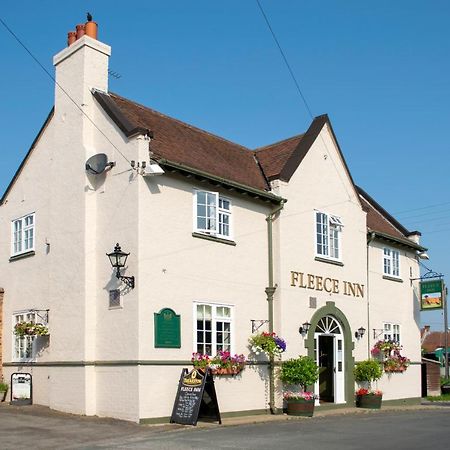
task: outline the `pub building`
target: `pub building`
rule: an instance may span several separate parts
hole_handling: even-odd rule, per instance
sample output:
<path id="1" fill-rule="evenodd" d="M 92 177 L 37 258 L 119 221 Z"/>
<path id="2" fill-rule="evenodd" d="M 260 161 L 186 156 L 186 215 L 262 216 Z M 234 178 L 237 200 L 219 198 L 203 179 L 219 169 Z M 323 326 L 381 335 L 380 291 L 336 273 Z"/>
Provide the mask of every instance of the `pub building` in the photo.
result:
<path id="1" fill-rule="evenodd" d="M 112 48 L 97 39 L 95 22 L 90 22 L 69 34 L 69 45 L 53 57 L 57 82 L 53 107 L 1 200 L 0 285 L 4 290 L 1 342 L 2 374 L 7 382 L 12 373 L 30 373 L 33 378 L 33 403 L 72 413 L 113 417 L 143 423 L 169 421 L 182 369 L 191 367 L 192 352 L 214 355 L 220 350 L 246 355 L 248 361 L 244 370 L 235 376 L 213 376 L 222 418 L 231 414 L 276 413 L 283 407 L 280 381 L 270 382 L 268 358 L 251 353 L 248 341 L 253 333 L 272 330 L 287 341 L 282 360 L 308 354 L 321 366 L 321 376 L 314 388 L 320 408 L 330 404 L 354 405 L 356 387 L 353 374 L 354 363 L 366 359 L 378 340 L 395 340 L 412 363 L 404 373 L 385 373 L 378 383 L 384 402 L 418 402 L 421 391 L 418 283 L 420 258 L 426 249 L 419 244 L 420 232 L 410 232 L 353 181 L 328 115 L 317 116 L 303 133 L 257 149 L 246 148 L 108 91 L 108 62 Z M 14 329 L 30 329 L 34 332 L 14 333 Z"/>

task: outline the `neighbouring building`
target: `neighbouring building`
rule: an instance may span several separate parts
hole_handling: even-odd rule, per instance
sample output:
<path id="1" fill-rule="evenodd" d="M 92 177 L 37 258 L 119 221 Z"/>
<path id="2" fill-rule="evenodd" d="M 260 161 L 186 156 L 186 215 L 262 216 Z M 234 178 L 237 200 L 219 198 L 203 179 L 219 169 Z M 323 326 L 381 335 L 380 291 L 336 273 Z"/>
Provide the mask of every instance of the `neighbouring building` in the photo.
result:
<path id="1" fill-rule="evenodd" d="M 288 344 L 282 359 L 308 354 L 316 359 L 323 373 L 315 388 L 321 402 L 354 404 L 354 362 L 369 358 L 371 348 L 379 339 L 400 342 L 411 364 L 404 373 L 386 373 L 377 385 L 384 391 L 384 401 L 415 401 L 421 396 L 420 365 L 421 358 L 417 283 L 420 254 L 426 250 L 419 243 L 420 232 L 409 232 L 364 191 L 355 185 L 327 114 L 315 118 L 305 133 L 254 150 L 248 149 L 108 91 L 109 46 L 85 34 L 54 57 L 56 80 L 54 106 L 0 202 L 0 286 L 4 287 L 2 353 L 5 380 L 15 371 L 33 374 L 34 402 L 66 412 L 113 417 L 134 421 L 165 421 L 171 413 L 181 369 L 189 366 L 192 352 L 215 354 L 219 349 L 247 355 L 250 363 L 238 377 L 216 377 L 216 387 L 221 413 L 266 412 L 283 404 L 279 389 L 272 403 L 266 358 L 249 354 L 248 339 L 256 328 L 267 330 L 270 325 Z M 118 279 L 107 257 L 117 243 L 130 255 L 121 274 L 129 279 Z M 47 325 L 51 336 L 14 335 L 14 325 L 29 321 Z M 179 328 L 157 330 L 160 318 L 179 319 Z"/>

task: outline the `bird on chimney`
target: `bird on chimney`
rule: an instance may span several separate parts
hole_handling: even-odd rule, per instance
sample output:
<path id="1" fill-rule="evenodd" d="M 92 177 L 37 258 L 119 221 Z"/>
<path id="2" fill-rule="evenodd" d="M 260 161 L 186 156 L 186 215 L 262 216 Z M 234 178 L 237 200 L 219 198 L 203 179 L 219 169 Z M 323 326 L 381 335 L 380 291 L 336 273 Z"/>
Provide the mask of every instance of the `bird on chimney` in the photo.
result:
<path id="1" fill-rule="evenodd" d="M 88 11 L 87 13 L 87 21 L 90 22 L 92 21 L 92 16 Z"/>

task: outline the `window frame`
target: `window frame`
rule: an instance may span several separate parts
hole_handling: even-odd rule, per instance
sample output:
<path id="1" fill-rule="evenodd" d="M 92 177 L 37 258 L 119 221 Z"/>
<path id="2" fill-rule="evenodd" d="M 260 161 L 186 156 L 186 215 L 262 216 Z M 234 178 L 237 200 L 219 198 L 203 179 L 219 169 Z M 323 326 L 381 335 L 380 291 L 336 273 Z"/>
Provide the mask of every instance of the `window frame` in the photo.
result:
<path id="1" fill-rule="evenodd" d="M 386 341 L 391 341 L 401 345 L 401 326 L 399 323 L 395 322 L 383 322 L 383 340 Z M 390 327 L 387 331 L 386 327 L 388 326 Z M 396 340 L 395 337 L 399 337 Z M 386 337 L 390 336 L 390 338 Z"/>
<path id="2" fill-rule="evenodd" d="M 314 210 L 314 230 L 315 256 L 319 258 L 329 259 L 327 260 L 342 262 L 343 258 L 342 239 L 342 235 L 344 224 L 340 216 L 319 210 Z M 326 236 L 326 243 L 319 243 L 319 233 L 318 229 L 319 223 L 318 216 L 321 215 L 326 219 L 322 223 L 322 230 L 321 236 Z M 332 255 L 332 243 L 334 243 L 337 242 L 337 247 L 333 245 L 333 252 L 337 249 L 338 257 Z M 319 252 L 319 245 L 327 250 L 326 254 Z M 322 233 L 324 228 L 326 228 L 326 234 Z M 333 233 L 337 233 L 337 236 L 332 235 L 332 229 Z"/>
<path id="3" fill-rule="evenodd" d="M 232 241 L 233 239 L 233 225 L 232 200 L 228 197 L 222 195 L 218 192 L 210 191 L 199 189 L 194 189 L 193 198 L 193 228 L 194 232 L 208 236 L 210 236 Z M 207 196 L 213 196 L 215 199 L 214 228 L 202 228 L 198 226 L 198 193 L 203 193 Z M 224 216 L 228 217 L 228 224 L 224 224 L 228 227 L 228 234 L 224 234 L 222 229 L 220 233 L 220 227 L 224 225 L 223 218 Z M 220 205 L 220 202 L 228 202 L 229 208 L 227 209 Z M 205 220 L 208 221 L 208 211 L 205 211 Z M 207 210 L 208 205 L 206 201 L 205 207 Z"/>
<path id="4" fill-rule="evenodd" d="M 35 212 L 33 212 L 12 220 L 11 221 L 11 246 L 10 250 L 11 254 L 11 257 L 17 256 L 31 252 L 35 251 L 36 233 L 36 216 Z M 25 244 L 29 237 L 27 237 L 27 232 L 31 230 L 32 232 L 32 245 L 26 248 L 25 249 Z M 16 224 L 20 222 L 20 240 L 18 241 L 15 240 L 16 234 Z M 27 219 L 32 217 L 32 225 L 26 225 Z M 20 241 L 21 249 L 16 252 L 16 246 Z"/>
<path id="5" fill-rule="evenodd" d="M 36 356 L 36 335 L 32 335 L 18 336 L 14 334 L 14 328 L 17 323 L 23 321 L 36 323 L 37 313 L 29 310 L 20 311 L 14 312 L 12 316 L 12 329 L 13 333 L 12 346 L 12 360 L 16 362 L 27 362 L 33 360 Z M 29 355 L 25 352 L 30 349 Z M 17 320 L 20 316 L 22 320 Z M 21 352 L 24 351 L 24 354 Z"/>
<path id="6" fill-rule="evenodd" d="M 215 356 L 218 352 L 217 335 L 217 322 L 228 323 L 230 324 L 230 339 L 229 350 L 232 355 L 235 351 L 234 348 L 235 344 L 234 339 L 235 329 L 234 309 L 234 305 L 228 304 L 208 302 L 209 301 L 197 301 L 193 303 L 193 352 L 197 353 L 199 349 L 198 348 L 199 343 L 197 340 L 197 334 L 198 330 L 197 325 L 197 310 L 198 306 L 207 306 L 211 307 L 211 331 L 212 335 L 211 344 L 211 356 Z M 217 308 L 228 308 L 230 311 L 230 315 L 228 319 L 225 319 L 221 316 L 217 315 Z M 206 354 L 203 350 L 201 353 Z M 203 347 L 206 345 L 203 342 Z"/>
<path id="7" fill-rule="evenodd" d="M 390 247 L 383 247 L 382 260 L 382 272 L 384 276 L 399 279 L 401 279 L 400 251 L 394 248 Z M 397 268 L 398 274 L 394 274 L 394 266 L 395 258 L 397 261 Z M 389 262 L 389 265 L 385 265 L 386 261 Z M 389 255 L 386 255 L 386 251 L 389 251 Z M 394 257 L 394 254 L 397 255 L 397 258 Z M 389 270 L 385 270 L 388 266 Z"/>

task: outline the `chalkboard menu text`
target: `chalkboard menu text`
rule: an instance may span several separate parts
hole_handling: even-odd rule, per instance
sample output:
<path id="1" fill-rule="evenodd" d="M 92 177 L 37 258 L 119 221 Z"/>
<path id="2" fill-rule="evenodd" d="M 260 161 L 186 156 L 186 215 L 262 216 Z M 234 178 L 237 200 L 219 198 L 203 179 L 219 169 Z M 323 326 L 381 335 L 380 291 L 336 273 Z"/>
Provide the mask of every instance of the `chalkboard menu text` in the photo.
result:
<path id="1" fill-rule="evenodd" d="M 189 425 L 196 425 L 199 418 L 211 419 L 221 423 L 221 419 L 216 396 L 213 378 L 209 370 L 205 373 L 194 368 L 190 371 L 183 369 L 180 377 L 177 394 L 174 405 L 170 422 Z"/>

